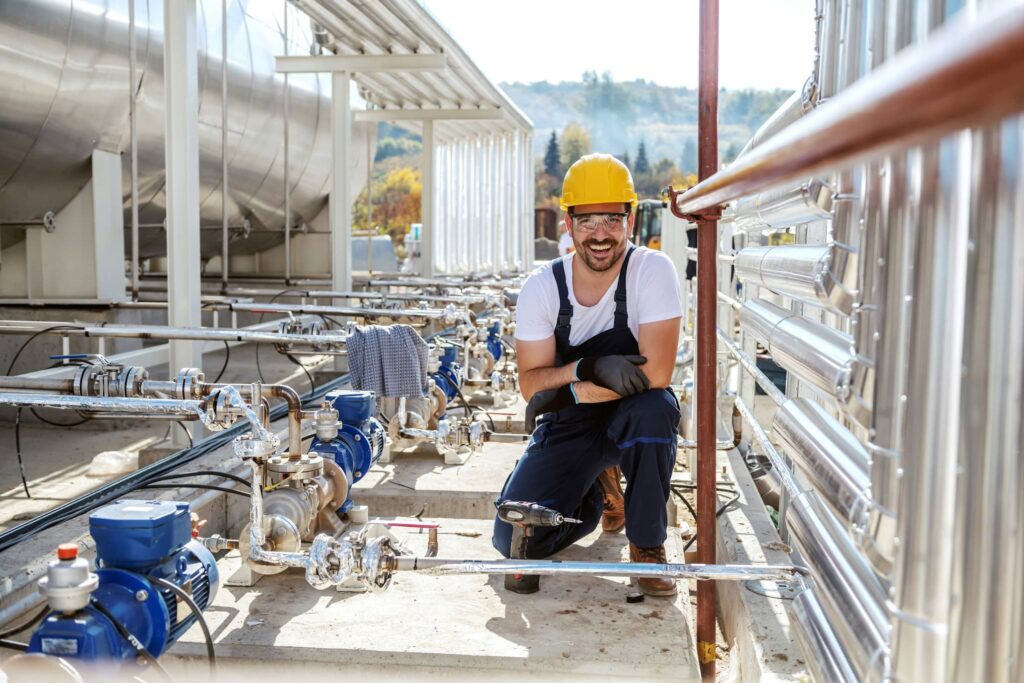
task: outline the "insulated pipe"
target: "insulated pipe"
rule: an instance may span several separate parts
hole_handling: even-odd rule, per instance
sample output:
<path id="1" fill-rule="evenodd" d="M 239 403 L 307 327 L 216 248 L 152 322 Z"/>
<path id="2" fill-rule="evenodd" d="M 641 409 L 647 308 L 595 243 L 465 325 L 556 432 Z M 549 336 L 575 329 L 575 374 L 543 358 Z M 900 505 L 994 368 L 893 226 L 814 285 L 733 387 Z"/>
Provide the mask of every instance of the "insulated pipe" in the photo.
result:
<path id="1" fill-rule="evenodd" d="M 284 313 L 316 315 L 320 314 L 368 318 L 402 318 L 432 320 L 437 320 L 447 324 L 464 321 L 469 317 L 466 311 L 458 311 L 451 307 L 444 309 L 374 309 L 351 307 L 277 304 L 273 303 L 238 303 L 226 302 L 205 305 L 206 309 L 217 308 L 241 312 L 264 313 Z"/>
<path id="2" fill-rule="evenodd" d="M 696 550 L 699 563 L 710 565 L 716 562 L 717 538 L 716 448 L 717 384 L 717 273 L 719 244 L 717 215 L 698 217 L 698 251 L 705 257 L 698 260 L 697 287 L 698 311 L 696 365 L 695 369 L 697 434 L 697 533 L 700 541 Z M 700 0 L 699 12 L 698 155 L 699 177 L 703 181 L 715 174 L 718 166 L 718 51 L 719 15 L 718 0 Z M 704 581 L 697 584 L 697 604 L 696 633 L 698 659 L 703 680 L 715 679 L 716 646 L 716 593 L 714 582 Z M 704 209 L 718 209 L 711 204 Z"/>
<path id="3" fill-rule="evenodd" d="M 195 400 L 186 400 L 143 398 L 102 397 L 67 395 L 42 395 L 38 394 L 2 392 L 0 396 L 0 404 L 25 408 L 47 408 L 84 411 L 115 412 L 140 416 L 152 415 L 157 416 L 162 415 L 179 416 L 191 419 L 202 419 L 205 414 L 204 402 Z"/>
<path id="4" fill-rule="evenodd" d="M 856 675 L 848 659 L 843 654 L 843 648 L 836 636 L 828 617 L 824 614 L 815 589 L 805 589 L 790 602 L 789 613 L 791 620 L 796 627 L 792 630 L 805 656 L 804 660 L 812 674 L 813 680 L 843 683 L 859 683 L 863 680 Z"/>
<path id="5" fill-rule="evenodd" d="M 880 680 L 879 672 L 885 671 L 890 629 L 886 592 L 869 565 L 852 543 L 832 514 L 821 502 L 817 494 L 809 491 L 791 500 L 787 516 L 787 523 L 790 534 L 808 567 L 818 589 L 817 595 L 834 625 L 834 633 L 842 646 L 840 651 L 848 654 L 859 680 Z"/>
<path id="6" fill-rule="evenodd" d="M 799 300 L 805 303 L 825 308 L 844 317 L 852 312 L 855 292 L 850 283 L 845 279 L 846 275 L 835 271 L 836 255 L 839 250 L 849 251 L 836 245 L 792 245 L 747 247 L 737 252 L 734 263 L 737 277 L 741 281 L 759 286 L 778 294 Z"/>
<path id="7" fill-rule="evenodd" d="M 962 12 L 922 43 L 906 49 L 875 72 L 833 98 L 829 107 L 819 108 L 712 177 L 704 180 L 675 199 L 676 211 L 691 215 L 785 182 L 834 169 L 838 165 L 856 163 L 892 149 L 903 148 L 969 126 L 998 120 L 1024 109 L 1024 6 L 1019 3 L 994 3 L 976 18 Z"/>
<path id="8" fill-rule="evenodd" d="M 773 382 L 756 366 L 756 362 L 719 328 L 718 337 L 721 344 L 727 348 L 745 370 L 752 375 L 758 385 L 776 404 L 781 406 L 790 399 L 775 386 Z"/>
<path id="9" fill-rule="evenodd" d="M 850 394 L 850 380 L 854 355 L 852 348 L 852 337 L 822 324 L 813 322 L 798 314 L 762 300 L 747 300 L 740 310 L 739 317 L 741 326 L 748 330 L 765 347 L 780 366 L 835 398 L 841 406 L 846 404 Z"/>
<path id="10" fill-rule="evenodd" d="M 806 476 L 855 538 L 864 532 L 871 503 L 868 469 L 869 457 L 867 452 L 856 438 L 815 402 L 800 397 L 786 402 L 776 413 L 772 427 L 783 449 Z"/>
<path id="11" fill-rule="evenodd" d="M 737 229 L 749 232 L 788 227 L 809 222 L 828 219 L 832 212 L 832 205 L 835 193 L 833 189 L 819 179 L 813 178 L 792 187 L 767 190 L 745 197 L 737 201 L 731 213 L 734 225 Z"/>
<path id="12" fill-rule="evenodd" d="M 13 376 L 1 376 L 0 381 L 0 390 L 30 391 L 67 394 L 74 393 L 74 380 L 70 379 L 28 378 Z"/>
<path id="13" fill-rule="evenodd" d="M 818 90 L 816 73 L 812 73 L 807 79 L 801 89 L 797 90 L 764 122 L 747 143 L 737 158 L 742 157 L 803 117 L 817 105 Z"/>
<path id="14" fill-rule="evenodd" d="M 132 325 L 75 326 L 71 323 L 60 323 L 29 321 L 0 321 L 0 334 L 21 334 L 42 333 L 59 336 L 77 336 L 99 338 L 122 338 L 167 340 L 176 339 L 203 341 L 214 341 L 304 345 L 315 346 L 343 345 L 348 341 L 349 334 L 334 334 L 314 335 L 268 332 L 240 329 L 171 327 L 167 326 Z M 57 329 L 47 329 L 57 324 L 67 326 Z"/>

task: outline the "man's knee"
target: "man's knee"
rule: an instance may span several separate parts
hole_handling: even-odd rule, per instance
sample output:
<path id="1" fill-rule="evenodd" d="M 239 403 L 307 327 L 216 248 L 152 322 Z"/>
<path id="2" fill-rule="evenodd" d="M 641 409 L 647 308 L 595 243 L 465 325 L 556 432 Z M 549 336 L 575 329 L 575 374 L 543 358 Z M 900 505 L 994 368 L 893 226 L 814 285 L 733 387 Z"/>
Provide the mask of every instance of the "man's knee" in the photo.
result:
<path id="1" fill-rule="evenodd" d="M 511 525 L 496 518 L 494 524 L 492 539 L 492 546 L 504 557 L 509 558 L 511 555 L 511 545 L 512 529 Z"/>
<path id="2" fill-rule="evenodd" d="M 653 389 L 624 398 L 621 402 L 612 426 L 619 423 L 621 431 L 634 433 L 643 432 L 648 436 L 677 434 L 680 415 L 678 403 L 672 391 L 665 389 Z"/>

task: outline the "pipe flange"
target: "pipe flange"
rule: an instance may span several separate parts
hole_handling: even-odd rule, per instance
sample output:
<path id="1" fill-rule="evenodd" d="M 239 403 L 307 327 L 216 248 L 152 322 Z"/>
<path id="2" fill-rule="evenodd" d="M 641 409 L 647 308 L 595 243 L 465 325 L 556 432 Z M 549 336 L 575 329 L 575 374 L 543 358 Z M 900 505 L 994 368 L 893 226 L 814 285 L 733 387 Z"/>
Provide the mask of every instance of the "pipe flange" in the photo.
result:
<path id="1" fill-rule="evenodd" d="M 311 479 L 322 475 L 324 470 L 324 458 L 314 453 L 305 453 L 297 458 L 282 456 L 275 456 L 268 459 L 266 465 L 267 472 L 271 474 L 294 479 Z"/>
<path id="2" fill-rule="evenodd" d="M 390 540 L 386 535 L 367 539 L 360 553 L 360 561 L 361 569 L 360 578 L 370 591 L 381 592 L 387 589 L 390 585 L 394 574 L 389 568 L 392 564 L 390 560 L 396 555 L 390 545 Z"/>
<path id="3" fill-rule="evenodd" d="M 261 460 L 272 456 L 277 450 L 279 443 L 276 438 L 273 440 L 265 440 L 254 437 L 250 432 L 236 438 L 233 443 L 233 450 L 238 457 L 244 460 L 256 459 Z"/>
<path id="4" fill-rule="evenodd" d="M 205 376 L 202 370 L 198 368 L 183 368 L 178 373 L 176 379 L 175 394 L 177 399 L 182 400 L 197 400 L 202 398 L 201 389 Z"/>
<path id="5" fill-rule="evenodd" d="M 212 431 L 218 431 L 229 428 L 237 421 L 241 414 L 230 392 L 222 390 L 215 390 L 212 394 L 206 397 L 203 402 L 206 415 L 204 421 L 205 426 Z"/>
<path id="6" fill-rule="evenodd" d="M 116 376 L 113 387 L 114 396 L 129 398 L 142 396 L 142 383 L 149 379 L 149 374 L 146 368 L 139 366 L 128 366 L 121 369 Z"/>
<path id="7" fill-rule="evenodd" d="M 266 551 L 281 552 L 298 552 L 301 548 L 301 539 L 299 530 L 291 520 L 279 515 L 266 515 L 263 522 L 265 542 L 262 549 Z M 250 559 L 251 544 L 250 537 L 250 525 L 245 525 L 239 539 L 239 550 L 242 558 L 244 558 L 249 569 L 257 574 L 272 575 L 280 573 L 287 569 L 286 565 L 270 564 Z"/>

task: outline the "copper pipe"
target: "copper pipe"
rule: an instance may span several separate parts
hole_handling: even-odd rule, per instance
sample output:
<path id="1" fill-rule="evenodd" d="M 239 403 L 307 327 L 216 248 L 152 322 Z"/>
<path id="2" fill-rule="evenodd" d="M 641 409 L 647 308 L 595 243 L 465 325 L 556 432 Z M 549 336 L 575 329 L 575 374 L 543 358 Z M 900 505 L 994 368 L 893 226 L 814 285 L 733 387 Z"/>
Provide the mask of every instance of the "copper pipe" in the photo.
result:
<path id="1" fill-rule="evenodd" d="M 716 564 L 717 522 L 716 466 L 717 342 L 717 291 L 718 220 L 715 215 L 698 218 L 698 253 L 711 257 L 698 259 L 697 288 L 696 410 L 697 414 L 697 533 L 698 537 L 697 560 L 699 564 L 712 565 Z M 717 97 L 718 89 L 718 0 L 700 0 L 700 10 L 698 106 L 699 110 L 698 135 L 699 176 L 702 181 L 714 175 L 718 165 Z M 700 581 L 697 585 L 697 605 L 696 634 L 698 659 L 703 680 L 714 680 L 716 655 L 716 594 L 714 581 Z"/>
<path id="2" fill-rule="evenodd" d="M 964 12 L 920 44 L 909 47 L 881 67 L 713 176 L 703 180 L 675 200 L 675 209 L 684 214 L 694 214 L 779 184 L 843 167 L 964 128 L 998 120 L 1024 110 L 1024 6 L 1020 3 L 994 4 L 974 20 Z"/>

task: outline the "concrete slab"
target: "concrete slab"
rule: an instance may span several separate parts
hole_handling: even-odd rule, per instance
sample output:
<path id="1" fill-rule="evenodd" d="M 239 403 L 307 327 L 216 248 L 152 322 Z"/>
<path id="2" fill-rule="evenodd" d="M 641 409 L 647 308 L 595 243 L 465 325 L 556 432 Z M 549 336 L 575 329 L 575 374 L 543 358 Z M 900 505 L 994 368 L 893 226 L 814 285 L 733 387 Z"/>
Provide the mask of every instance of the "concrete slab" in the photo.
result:
<path id="1" fill-rule="evenodd" d="M 501 577 L 468 576 L 432 577 L 412 573 L 398 574 L 388 592 L 355 594 L 315 590 L 307 585 L 300 571 L 267 577 L 253 588 L 221 588 L 212 606 L 205 613 L 214 636 L 221 670 L 260 659 L 262 668 L 286 663 L 289 676 L 333 664 L 372 669 L 391 678 L 409 678 L 428 670 L 443 669 L 464 680 L 505 675 L 559 678 L 616 679 L 699 681 L 693 641 L 687 621 L 688 597 L 684 588 L 676 598 L 648 598 L 641 604 L 626 604 L 627 581 L 591 577 L 543 577 L 540 593 L 524 596 L 504 591 Z M 441 534 L 439 555 L 447 557 L 495 558 L 490 542 L 490 522 L 473 519 L 443 520 L 442 531 L 476 531 L 478 536 Z M 564 560 L 618 561 L 629 555 L 625 535 L 596 532 L 559 555 Z M 172 656 L 202 658 L 205 652 L 202 632 L 195 626 L 171 650 Z M 426 535 L 406 535 L 398 533 L 416 553 L 425 551 Z M 233 553 L 218 563 L 223 575 L 230 573 L 240 560 Z M 678 556 L 678 547 L 670 546 L 670 554 Z"/>
<path id="2" fill-rule="evenodd" d="M 488 442 L 463 465 L 444 465 L 436 455 L 411 452 L 403 454 L 386 465 L 376 464 L 363 479 L 354 486 L 352 495 L 357 502 L 368 505 L 372 516 L 415 516 L 419 514 L 432 518 L 492 519 L 494 514 L 493 503 L 515 463 L 525 450 L 526 443 L 502 443 Z"/>

